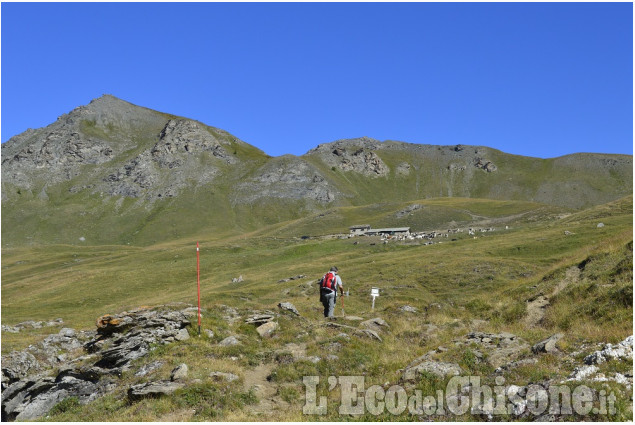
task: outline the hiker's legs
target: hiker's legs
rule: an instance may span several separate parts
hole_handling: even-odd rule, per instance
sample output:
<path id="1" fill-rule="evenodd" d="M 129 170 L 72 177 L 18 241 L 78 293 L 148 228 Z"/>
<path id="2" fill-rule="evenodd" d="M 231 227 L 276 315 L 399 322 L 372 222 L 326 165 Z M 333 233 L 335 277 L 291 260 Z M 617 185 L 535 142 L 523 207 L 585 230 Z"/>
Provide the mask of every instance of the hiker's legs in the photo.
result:
<path id="1" fill-rule="evenodd" d="M 327 317 L 334 317 L 335 303 L 335 297 L 336 295 L 334 291 L 326 296 L 327 302 L 328 302 Z"/>
<path id="2" fill-rule="evenodd" d="M 324 294 L 323 298 L 324 312 L 324 317 L 333 317 L 334 313 L 335 298 L 335 294 L 333 291 L 332 293 L 328 293 Z"/>
<path id="3" fill-rule="evenodd" d="M 324 291 L 322 294 L 322 299 L 321 299 L 324 309 L 324 313 L 323 311 L 324 317 L 328 317 L 329 311 L 329 301 L 326 293 Z"/>

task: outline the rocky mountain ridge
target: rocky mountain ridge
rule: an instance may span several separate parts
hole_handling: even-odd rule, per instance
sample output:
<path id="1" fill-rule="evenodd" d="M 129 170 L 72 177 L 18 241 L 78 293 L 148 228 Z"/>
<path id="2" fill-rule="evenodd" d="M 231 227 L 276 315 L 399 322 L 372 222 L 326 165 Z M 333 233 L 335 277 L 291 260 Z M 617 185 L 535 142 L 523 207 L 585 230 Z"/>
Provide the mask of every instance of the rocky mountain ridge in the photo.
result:
<path id="1" fill-rule="evenodd" d="M 199 212 L 208 211 L 211 202 L 220 209 L 235 211 L 228 226 L 245 230 L 243 223 L 250 223 L 248 228 L 303 216 L 316 209 L 443 197 L 463 197 L 529 201 L 573 208 L 581 208 L 607 202 L 632 193 L 632 155 L 577 154 L 551 159 L 520 157 L 482 146 L 457 145 L 451 146 L 420 145 L 394 141 L 380 141 L 367 137 L 340 140 L 320 145 L 301 156 L 286 155 L 274 158 L 220 129 L 192 120 L 139 107 L 107 94 L 61 116 L 49 126 L 17 135 L 2 145 L 2 205 L 4 222 L 17 229 L 2 235 L 9 239 L 21 239 L 29 230 L 22 226 L 23 218 L 31 214 L 24 226 L 37 227 L 44 223 L 29 210 L 45 211 L 54 221 L 63 223 L 68 212 L 91 217 L 91 225 L 115 214 L 136 222 L 137 228 L 145 222 L 143 217 L 164 215 L 163 210 L 180 209 L 195 198 Z M 35 240 L 47 240 L 49 236 L 30 235 Z"/>

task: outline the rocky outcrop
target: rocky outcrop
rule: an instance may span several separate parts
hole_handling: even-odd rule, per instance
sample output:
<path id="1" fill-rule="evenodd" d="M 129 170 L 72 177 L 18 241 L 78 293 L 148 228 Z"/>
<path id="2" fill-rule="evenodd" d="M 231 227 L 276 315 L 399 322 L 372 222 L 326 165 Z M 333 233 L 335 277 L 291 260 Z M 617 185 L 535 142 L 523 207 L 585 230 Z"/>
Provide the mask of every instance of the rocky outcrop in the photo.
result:
<path id="1" fill-rule="evenodd" d="M 461 374 L 462 370 L 458 364 L 454 363 L 435 361 L 425 360 L 411 367 L 406 368 L 401 379 L 405 382 L 416 382 L 424 373 L 428 373 L 443 378 L 447 376 L 456 376 Z"/>
<path id="2" fill-rule="evenodd" d="M 168 122 L 159 135 L 159 142 L 152 148 L 151 153 L 153 160 L 158 163 L 161 168 L 177 168 L 183 165 L 183 156 L 194 156 L 205 152 L 209 153 L 215 157 L 225 160 L 229 165 L 237 162 L 236 158 L 229 154 L 219 141 L 210 131 L 205 129 L 202 125 L 194 121 L 185 119 L 173 119 Z"/>
<path id="3" fill-rule="evenodd" d="M 464 345 L 468 346 L 475 344 L 481 348 L 487 355 L 487 362 L 491 364 L 494 368 L 498 368 L 518 359 L 523 353 L 528 352 L 530 347 L 528 343 L 515 335 L 505 332 L 497 334 L 481 332 L 470 332 L 465 339 L 454 341 L 458 345 Z"/>
<path id="4" fill-rule="evenodd" d="M 368 138 L 362 138 L 358 139 L 350 139 L 337 141 L 326 145 L 320 145 L 307 154 L 318 154 L 322 160 L 329 166 L 334 167 L 346 172 L 352 171 L 370 177 L 382 177 L 388 175 L 390 169 L 377 154 L 375 151 L 381 147 L 381 142 Z M 401 167 L 400 171 L 409 170 L 409 165 L 407 168 Z"/>
<path id="5" fill-rule="evenodd" d="M 3 236 L 11 243 L 22 244 L 30 228 L 39 227 L 30 242 L 76 243 L 81 236 L 92 243 L 113 243 L 138 239 L 145 243 L 155 238 L 146 221 L 147 216 L 158 223 L 174 222 L 172 231 L 155 234 L 186 236 L 194 231 L 187 220 L 175 220 L 171 215 L 180 210 L 186 214 L 200 214 L 211 203 L 220 210 L 236 209 L 226 220 L 210 220 L 206 223 L 213 231 L 222 222 L 236 229 L 300 218 L 334 205 L 340 206 L 400 202 L 441 196 L 523 200 L 576 208 L 604 203 L 632 194 L 632 155 L 577 154 L 551 160 L 532 158 L 515 159 L 494 149 L 468 145 L 438 146 L 359 138 L 322 144 L 300 157 L 289 155 L 272 157 L 223 131 L 186 118 L 181 118 L 136 106 L 110 96 L 104 96 L 61 117 L 51 125 L 15 136 L 2 145 L 2 195 L 6 226 Z M 58 227 L 74 228 L 83 233 L 54 231 Z M 539 187 L 535 185 L 535 170 L 542 170 Z M 395 184 L 392 191 L 382 183 Z M 38 210 L 47 214 L 25 213 Z M 58 224 L 49 227 L 45 220 Z"/>
<path id="6" fill-rule="evenodd" d="M 538 353 L 554 353 L 558 351 L 555 344 L 565 335 L 558 333 L 544 340 L 539 342 L 532 346 L 532 352 L 537 354 Z"/>
<path id="7" fill-rule="evenodd" d="M 31 188 L 37 179 L 43 176 L 49 184 L 60 183 L 78 176 L 82 171 L 82 166 L 106 164 L 122 153 L 130 142 L 129 134 L 143 128 L 151 128 L 165 121 L 164 117 L 154 111 L 136 106 L 109 95 L 104 95 L 87 105 L 78 107 L 69 113 L 61 116 L 49 126 L 34 130 L 30 129 L 23 133 L 12 138 L 2 145 L 2 180 L 23 188 Z"/>
<path id="8" fill-rule="evenodd" d="M 56 404 L 69 397 L 77 397 L 80 403 L 87 403 L 113 390 L 118 384 L 117 376 L 131 368 L 132 361 L 148 354 L 155 346 L 176 341 L 190 322 L 185 312 L 158 308 L 139 310 L 103 316 L 97 320 L 97 332 L 79 333 L 67 328 L 63 329 L 56 335 L 49 336 L 36 346 L 42 360 L 38 362 L 28 350 L 12 353 L 2 359 L 3 369 L 2 420 L 29 420 L 36 419 L 47 413 Z M 144 384 L 132 391 L 132 399 L 160 393 L 163 389 Z M 54 376 L 46 376 L 51 367 L 60 364 Z M 138 375 L 143 376 L 153 368 L 147 367 Z M 168 391 L 176 389 L 179 385 L 168 385 Z M 76 350 L 83 347 L 83 353 Z M 81 344 L 89 336 L 89 341 Z M 63 362 L 59 359 L 64 354 Z"/>
<path id="9" fill-rule="evenodd" d="M 133 385 L 128 391 L 128 399 L 131 401 L 137 401 L 146 398 L 156 398 L 172 394 L 177 390 L 183 388 L 185 384 L 181 382 L 162 380 L 164 381 L 159 381 Z"/>
<path id="10" fill-rule="evenodd" d="M 62 318 L 58 318 L 50 321 L 35 321 L 31 320 L 19 323 L 15 325 L 1 325 L 2 332 L 17 333 L 25 329 L 39 329 L 43 327 L 51 327 L 63 325 L 64 322 Z"/>
<path id="11" fill-rule="evenodd" d="M 296 316 L 300 316 L 300 314 L 297 309 L 292 303 L 288 302 L 281 302 L 277 305 L 281 310 L 290 312 Z"/>
<path id="12" fill-rule="evenodd" d="M 360 325 L 363 328 L 372 330 L 377 332 L 381 331 L 390 327 L 387 322 L 383 319 L 378 317 L 364 321 L 361 322 Z"/>
<path id="13" fill-rule="evenodd" d="M 71 359 L 73 352 L 82 347 L 82 344 L 94 337 L 95 332 L 78 332 L 69 328 L 63 328 L 56 334 L 49 335 L 41 341 L 28 347 L 23 351 L 14 351 L 2 357 L 2 389 L 4 390 L 7 386 L 28 376 L 35 374 L 52 367 L 57 367 L 67 362 Z"/>
<path id="14" fill-rule="evenodd" d="M 632 360 L 633 356 L 633 336 L 629 336 L 628 338 L 616 345 L 608 344 L 601 350 L 595 351 L 584 358 L 584 363 L 588 365 L 600 364 L 613 359 L 617 359 Z"/>
<path id="15" fill-rule="evenodd" d="M 424 207 L 420 204 L 413 204 L 400 211 L 398 211 L 395 215 L 396 218 L 403 218 L 408 216 L 412 214 L 413 212 L 423 208 Z"/>
<path id="16" fill-rule="evenodd" d="M 281 199 L 294 201 L 305 200 L 314 201 L 321 204 L 328 204 L 343 196 L 316 167 L 300 158 L 290 155 L 285 155 L 277 158 L 273 158 L 266 164 L 255 172 L 253 176 L 238 184 L 234 197 L 234 203 L 240 204 L 251 203 L 259 200 L 270 199 Z"/>
<path id="17" fill-rule="evenodd" d="M 209 129 L 194 121 L 185 119 L 171 119 L 165 126 L 159 134 L 159 140 L 152 148 L 141 153 L 116 171 L 103 179 L 107 187 L 107 192 L 111 195 L 117 195 L 134 198 L 144 196 L 151 198 L 159 198 L 174 197 L 184 188 L 191 184 L 191 177 L 196 176 L 196 185 L 211 183 L 219 172 L 218 164 L 222 163 L 235 164 L 238 160 L 227 151 Z M 215 166 L 213 161 L 201 171 L 199 164 L 207 158 L 221 161 Z"/>
<path id="18" fill-rule="evenodd" d="M 477 158 L 475 162 L 475 167 L 486 171 L 489 173 L 497 171 L 498 168 L 493 162 L 486 159 L 481 158 Z"/>

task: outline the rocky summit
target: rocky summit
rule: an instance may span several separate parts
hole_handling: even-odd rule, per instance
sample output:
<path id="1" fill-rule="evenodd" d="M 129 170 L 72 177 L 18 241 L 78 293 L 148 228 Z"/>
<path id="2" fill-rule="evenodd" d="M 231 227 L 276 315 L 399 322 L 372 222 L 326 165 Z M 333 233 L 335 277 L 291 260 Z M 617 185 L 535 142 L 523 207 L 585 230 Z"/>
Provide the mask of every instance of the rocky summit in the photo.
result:
<path id="1" fill-rule="evenodd" d="M 26 130 L 2 145 L 2 193 L 3 243 L 75 243 L 81 238 L 90 243 L 157 242 L 168 235 L 148 234 L 147 225 L 170 226 L 171 236 L 190 236 L 197 227 L 237 232 L 304 216 L 309 212 L 349 206 L 444 197 L 458 197 L 529 201 L 576 209 L 608 202 L 632 193 L 632 155 L 575 154 L 549 159 L 521 157 L 486 147 L 463 144 L 440 146 L 376 140 L 364 137 L 321 144 L 300 157 L 289 155 L 274 158 L 223 130 L 189 119 L 140 107 L 107 94 L 58 117 L 57 121 L 43 128 Z M 206 216 L 195 226 L 187 222 L 197 214 Z M 52 226 L 74 229 L 69 232 L 51 231 Z"/>

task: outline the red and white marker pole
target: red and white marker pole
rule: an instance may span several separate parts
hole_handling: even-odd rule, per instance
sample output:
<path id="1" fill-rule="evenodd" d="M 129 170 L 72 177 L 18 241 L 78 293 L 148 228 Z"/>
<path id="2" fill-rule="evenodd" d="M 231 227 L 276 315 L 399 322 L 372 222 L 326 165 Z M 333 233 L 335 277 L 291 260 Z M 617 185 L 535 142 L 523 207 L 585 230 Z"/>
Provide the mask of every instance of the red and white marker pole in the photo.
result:
<path id="1" fill-rule="evenodd" d="M 200 338 L 201 328 L 201 313 L 200 292 L 200 261 L 199 244 L 197 240 L 197 245 L 196 249 L 197 253 L 197 283 L 198 305 L 198 334 Z"/>

